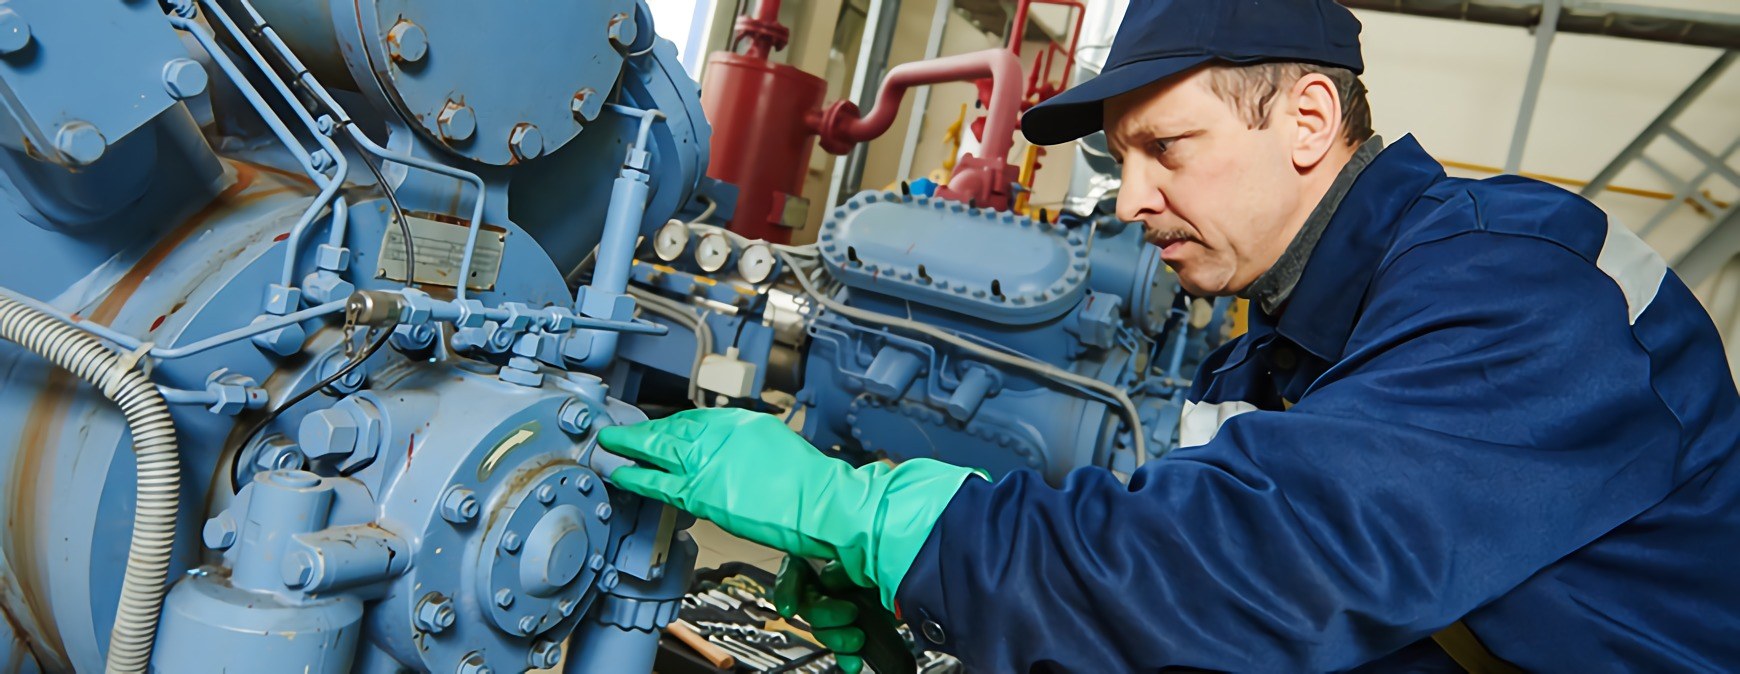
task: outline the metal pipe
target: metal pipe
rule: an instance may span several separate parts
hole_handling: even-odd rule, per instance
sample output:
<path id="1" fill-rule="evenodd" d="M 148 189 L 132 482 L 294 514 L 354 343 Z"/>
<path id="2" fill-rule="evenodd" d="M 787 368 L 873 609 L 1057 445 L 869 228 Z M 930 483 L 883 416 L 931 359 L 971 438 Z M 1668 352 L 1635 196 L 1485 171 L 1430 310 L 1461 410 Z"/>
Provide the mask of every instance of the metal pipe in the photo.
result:
<path id="1" fill-rule="evenodd" d="M 874 105 L 867 114 L 852 114 L 849 110 L 837 109 L 824 117 L 827 128 L 820 129 L 820 135 L 837 143 L 861 143 L 878 137 L 887 131 L 898 114 L 901 101 L 907 89 L 921 85 L 988 78 L 992 80 L 991 102 L 981 148 L 982 158 L 1005 164 L 1013 141 L 1014 126 L 1018 117 L 1023 79 L 1019 59 L 1006 49 L 996 48 L 931 60 L 904 64 L 891 70 L 883 81 Z"/>
<path id="2" fill-rule="evenodd" d="M 1735 60 L 1740 51 L 1727 51 L 1719 56 L 1622 151 L 1593 179 L 1579 193 L 1586 198 L 1592 197 L 1605 189 L 1624 167 L 1641 154 L 1645 147 L 1695 100 L 1717 80 Z"/>
<path id="3" fill-rule="evenodd" d="M 1516 174 L 1519 170 L 1543 81 L 1552 43 L 1556 33 L 1562 0 L 1544 0 L 1541 19 L 1536 29 L 1536 39 L 1533 55 L 1528 73 L 1516 123 L 1505 166 L 1505 173 Z"/>

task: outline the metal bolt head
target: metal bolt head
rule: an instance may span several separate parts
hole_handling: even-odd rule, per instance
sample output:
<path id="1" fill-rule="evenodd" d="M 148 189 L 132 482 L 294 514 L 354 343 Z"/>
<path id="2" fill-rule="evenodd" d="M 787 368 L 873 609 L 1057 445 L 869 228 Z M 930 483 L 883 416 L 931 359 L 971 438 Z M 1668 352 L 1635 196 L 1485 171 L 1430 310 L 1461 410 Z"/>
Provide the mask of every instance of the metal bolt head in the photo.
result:
<path id="1" fill-rule="evenodd" d="M 612 515 L 613 511 L 609 503 L 600 503 L 597 507 L 595 513 L 598 519 L 602 522 L 607 522 Z"/>
<path id="2" fill-rule="evenodd" d="M 427 35 L 421 27 L 407 19 L 400 19 L 388 32 L 386 43 L 391 58 L 399 63 L 406 64 L 419 62 L 425 57 L 428 48 Z"/>
<path id="3" fill-rule="evenodd" d="M 550 504 L 555 500 L 556 494 L 555 488 L 550 485 L 546 484 L 540 486 L 535 490 L 534 495 L 539 502 L 546 504 Z"/>
<path id="4" fill-rule="evenodd" d="M 544 151 L 544 139 L 541 132 L 537 126 L 530 123 L 523 122 L 516 125 L 510 133 L 509 143 L 511 152 L 518 160 L 525 161 L 534 159 L 542 155 Z"/>
<path id="5" fill-rule="evenodd" d="M 451 599 L 438 592 L 430 592 L 422 597 L 416 606 L 415 615 L 416 626 L 423 631 L 430 633 L 440 633 L 454 624 L 456 616 Z"/>
<path id="6" fill-rule="evenodd" d="M 604 557 L 600 554 L 595 553 L 588 559 L 588 568 L 594 571 L 597 571 L 603 568 L 605 561 Z"/>
<path id="7" fill-rule="evenodd" d="M 558 422 L 560 430 L 573 435 L 582 435 L 590 428 L 592 421 L 592 413 L 589 405 L 581 399 L 571 399 L 563 405 L 558 414 Z"/>
<path id="8" fill-rule="evenodd" d="M 579 492 L 583 494 L 589 494 L 594 485 L 594 481 L 591 475 L 587 474 L 582 474 L 576 479 L 575 484 Z"/>
<path id="9" fill-rule="evenodd" d="M 529 635 L 535 631 L 541 621 L 538 617 L 529 615 L 521 618 L 518 623 L 518 627 L 521 634 L 525 634 Z"/>
<path id="10" fill-rule="evenodd" d="M 514 603 L 515 597 L 514 593 L 510 590 L 506 588 L 502 588 L 497 591 L 494 596 L 494 600 L 496 605 L 501 608 L 508 608 Z"/>
<path id="11" fill-rule="evenodd" d="M 342 410 L 330 408 L 312 413 L 303 418 L 299 426 L 298 443 L 306 455 L 316 459 L 327 456 L 348 454 L 354 452 L 360 436 L 360 427 L 351 415 Z"/>
<path id="12" fill-rule="evenodd" d="M 200 64 L 190 58 L 175 58 L 165 64 L 162 75 L 165 87 L 169 94 L 178 100 L 185 100 L 199 95 L 206 90 L 209 80 L 208 74 Z"/>
<path id="13" fill-rule="evenodd" d="M 457 101 L 449 100 L 438 114 L 437 119 L 440 137 L 445 141 L 454 142 L 464 141 L 472 137 L 476 129 L 476 121 L 475 112 L 469 107 Z"/>
<path id="14" fill-rule="evenodd" d="M 597 93 L 593 88 L 587 87 L 579 90 L 570 101 L 570 110 L 579 121 L 586 122 L 594 120 L 601 111 L 603 99 L 598 97 Z"/>
<path id="15" fill-rule="evenodd" d="M 602 589 L 607 590 L 614 589 L 619 583 L 619 573 L 615 567 L 610 567 L 605 570 L 601 576 L 599 583 Z"/>
<path id="16" fill-rule="evenodd" d="M 608 36 L 614 46 L 619 49 L 627 49 L 632 45 L 638 34 L 637 26 L 627 13 L 618 13 L 611 18 L 608 27 Z"/>
<path id="17" fill-rule="evenodd" d="M 483 655 L 480 652 L 474 651 L 465 655 L 461 660 L 456 670 L 456 674 L 493 674 L 493 669 L 487 664 Z"/>
<path id="18" fill-rule="evenodd" d="M 54 141 L 56 150 L 64 161 L 75 166 L 85 166 L 93 163 L 102 157 L 107 147 L 107 142 L 102 133 L 91 123 L 80 121 L 75 121 L 62 125 L 58 130 Z"/>
<path id="19" fill-rule="evenodd" d="M 455 486 L 447 491 L 442 500 L 440 507 L 440 514 L 443 519 L 455 524 L 460 524 L 473 521 L 478 515 L 480 507 L 473 491 L 465 487 Z"/>
<path id="20" fill-rule="evenodd" d="M 520 536 L 517 532 L 509 531 L 503 535 L 500 542 L 500 546 L 502 550 L 511 554 L 517 552 L 521 547 L 522 541 Z"/>
<path id="21" fill-rule="evenodd" d="M 205 523 L 202 533 L 203 539 L 207 546 L 215 550 L 225 550 L 233 546 L 236 540 L 238 532 L 237 524 L 233 517 L 226 513 L 210 519 Z"/>
<path id="22" fill-rule="evenodd" d="M 552 668 L 557 665 L 561 655 L 560 646 L 557 642 L 548 640 L 538 640 L 532 647 L 529 653 L 528 662 L 529 666 L 535 669 L 545 669 Z"/>
<path id="23" fill-rule="evenodd" d="M 24 49 L 31 42 L 31 33 L 27 21 L 13 10 L 8 8 L 0 8 L 0 54 L 9 54 Z"/>
<path id="24" fill-rule="evenodd" d="M 305 550 L 299 550 L 287 557 L 281 569 L 282 578 L 287 586 L 294 589 L 306 587 L 313 582 L 315 573 L 316 561 L 310 553 Z"/>

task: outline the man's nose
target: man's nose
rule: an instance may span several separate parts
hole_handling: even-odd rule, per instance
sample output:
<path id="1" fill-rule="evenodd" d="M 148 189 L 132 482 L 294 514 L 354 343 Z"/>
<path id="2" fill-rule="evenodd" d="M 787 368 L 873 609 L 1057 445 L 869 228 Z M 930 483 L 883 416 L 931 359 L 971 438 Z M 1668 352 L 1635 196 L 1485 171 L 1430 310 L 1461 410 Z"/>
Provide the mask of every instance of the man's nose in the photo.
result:
<path id="1" fill-rule="evenodd" d="M 1144 170 L 1141 165 L 1145 163 L 1140 161 L 1126 161 L 1121 171 L 1121 184 L 1116 204 L 1116 213 L 1120 220 L 1127 222 L 1142 221 L 1149 217 L 1165 212 L 1167 205 L 1161 186 L 1152 171 Z"/>

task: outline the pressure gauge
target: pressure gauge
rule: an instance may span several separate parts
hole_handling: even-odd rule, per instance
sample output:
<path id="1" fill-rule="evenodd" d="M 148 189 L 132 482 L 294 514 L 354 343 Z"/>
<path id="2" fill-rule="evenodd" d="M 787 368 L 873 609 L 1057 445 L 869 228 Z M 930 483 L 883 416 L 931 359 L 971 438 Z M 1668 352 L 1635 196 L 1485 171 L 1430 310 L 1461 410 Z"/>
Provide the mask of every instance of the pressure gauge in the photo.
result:
<path id="1" fill-rule="evenodd" d="M 688 225 L 681 220 L 671 219 L 655 233 L 653 245 L 656 256 L 661 260 L 667 262 L 673 261 L 680 257 L 687 246 L 691 235 Z"/>
<path id="2" fill-rule="evenodd" d="M 712 231 L 703 235 L 696 245 L 695 258 L 698 266 L 706 273 L 715 273 L 726 267 L 731 260 L 733 249 L 732 243 L 728 235 L 721 231 Z"/>
<path id="3" fill-rule="evenodd" d="M 760 242 L 748 244 L 742 251 L 739 257 L 737 267 L 740 276 L 750 284 L 760 284 L 772 278 L 778 270 L 778 258 L 770 245 Z"/>

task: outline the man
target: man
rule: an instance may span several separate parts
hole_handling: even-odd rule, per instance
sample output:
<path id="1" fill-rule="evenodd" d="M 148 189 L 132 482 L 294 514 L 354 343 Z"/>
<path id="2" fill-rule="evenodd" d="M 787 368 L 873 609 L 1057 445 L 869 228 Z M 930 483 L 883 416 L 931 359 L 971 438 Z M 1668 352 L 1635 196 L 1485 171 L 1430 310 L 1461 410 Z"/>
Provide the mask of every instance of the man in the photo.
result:
<path id="1" fill-rule="evenodd" d="M 830 559 L 856 583 L 872 587 L 931 643 L 982 671 L 1146 672 L 1171 667 L 1242 671 L 1740 670 L 1740 506 L 1740 404 L 1715 329 L 1690 292 L 1646 245 L 1587 201 L 1542 183 L 1507 176 L 1479 182 L 1450 179 L 1410 136 L 1387 147 L 1371 136 L 1361 88 L 1357 20 L 1330 0 L 1136 0 L 1118 33 L 1104 74 L 1027 113 L 1022 128 L 1033 142 L 1057 144 L 1104 128 L 1123 172 L 1119 217 L 1140 223 L 1191 294 L 1248 297 L 1253 306 L 1250 332 L 1214 353 L 1201 368 L 1180 426 L 1184 448 L 1135 472 L 1126 486 L 1105 470 L 1079 469 L 1060 490 L 1023 471 L 994 483 L 932 460 L 854 469 L 822 455 L 771 417 L 712 409 L 603 433 L 601 443 L 651 464 L 617 472 L 617 485 L 685 508 L 739 535 L 806 557 Z M 847 652 L 863 640 L 847 627 L 828 633 Z M 839 609 L 813 589 L 804 608 Z"/>

